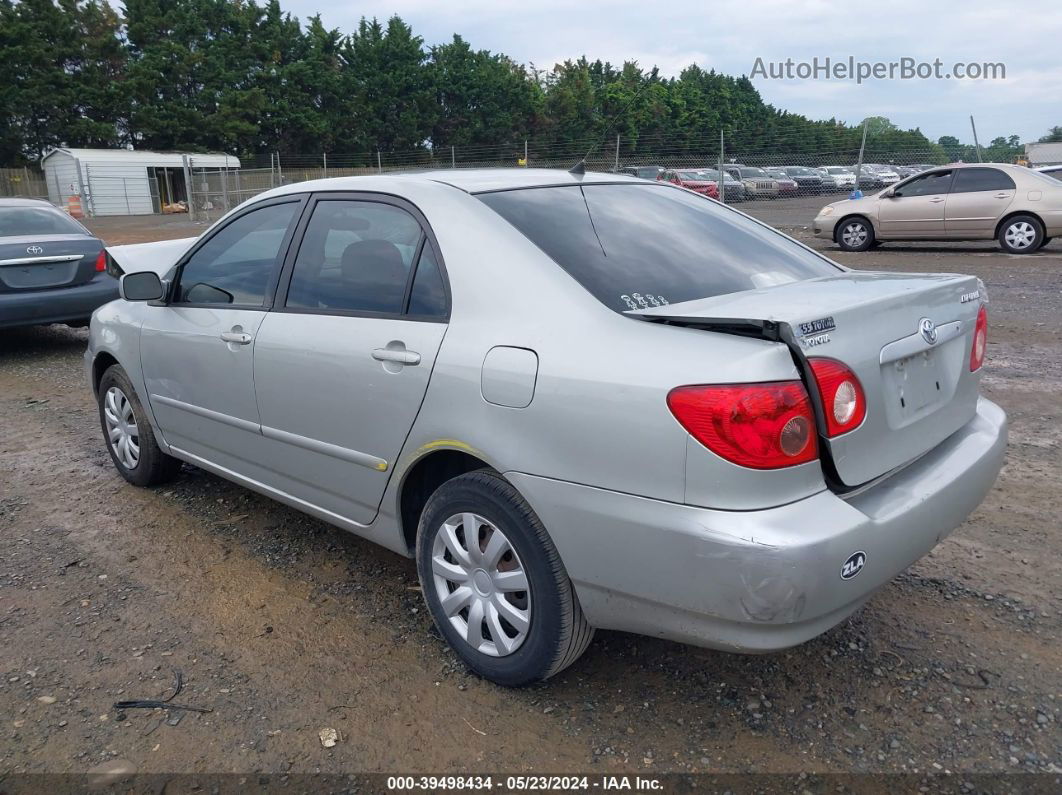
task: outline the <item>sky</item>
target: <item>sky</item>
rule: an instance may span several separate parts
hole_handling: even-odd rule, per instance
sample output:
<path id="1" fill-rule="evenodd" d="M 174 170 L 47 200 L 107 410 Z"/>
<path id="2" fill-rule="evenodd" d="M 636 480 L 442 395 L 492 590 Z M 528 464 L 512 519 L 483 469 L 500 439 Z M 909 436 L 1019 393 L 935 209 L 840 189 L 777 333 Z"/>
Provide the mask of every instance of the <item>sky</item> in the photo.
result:
<path id="1" fill-rule="evenodd" d="M 325 25 L 349 32 L 362 16 L 384 20 L 398 13 L 429 46 L 447 41 L 457 32 L 475 48 L 502 52 L 520 62 L 543 68 L 581 55 L 618 64 L 633 59 L 645 70 L 654 65 L 671 77 L 691 63 L 731 75 L 751 75 L 759 57 L 766 68 L 773 62 L 848 61 L 893 62 L 905 57 L 928 63 L 940 58 L 945 74 L 957 63 L 1004 63 L 1005 79 L 849 80 L 751 77 L 766 103 L 813 118 L 857 123 L 867 116 L 885 116 L 902 128 L 919 127 L 931 140 L 947 134 L 972 143 L 969 116 L 973 114 L 982 145 L 997 136 L 1019 135 L 1023 141 L 1035 141 L 1051 127 L 1062 124 L 1062 13 L 1058 0 L 1026 0 L 1008 5 L 1000 0 L 892 0 L 870 3 L 817 0 L 698 0 L 579 2 L 568 0 L 524 0 L 519 4 L 496 0 L 281 0 L 282 8 L 303 20 L 319 12 Z"/>

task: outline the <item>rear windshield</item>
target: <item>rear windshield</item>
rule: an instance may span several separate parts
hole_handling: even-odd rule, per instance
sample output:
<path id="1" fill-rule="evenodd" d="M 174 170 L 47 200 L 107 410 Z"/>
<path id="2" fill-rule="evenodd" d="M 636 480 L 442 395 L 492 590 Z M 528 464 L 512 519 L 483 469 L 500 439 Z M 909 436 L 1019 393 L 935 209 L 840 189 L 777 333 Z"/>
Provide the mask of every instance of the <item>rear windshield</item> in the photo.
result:
<path id="1" fill-rule="evenodd" d="M 662 184 L 549 187 L 485 193 L 477 197 L 517 228 L 606 306 L 618 311 L 682 302 L 836 274 L 839 268 L 774 231 L 710 199 Z"/>
<path id="2" fill-rule="evenodd" d="M 44 207 L 0 207 L 0 237 L 63 234 L 71 234 L 86 235 L 85 230 L 73 220 L 58 211 Z"/>

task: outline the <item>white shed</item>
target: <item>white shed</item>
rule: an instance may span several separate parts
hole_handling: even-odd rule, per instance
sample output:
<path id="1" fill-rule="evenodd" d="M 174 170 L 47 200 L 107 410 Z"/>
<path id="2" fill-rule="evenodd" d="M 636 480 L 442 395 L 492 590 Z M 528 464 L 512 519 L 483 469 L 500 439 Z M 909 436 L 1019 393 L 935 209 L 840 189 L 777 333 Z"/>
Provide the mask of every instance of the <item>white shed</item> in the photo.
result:
<path id="1" fill-rule="evenodd" d="M 1045 143 L 1033 143 L 1025 144 L 1026 156 L 1033 167 L 1058 164 L 1062 163 L 1062 142 L 1049 142 Z"/>
<path id="2" fill-rule="evenodd" d="M 70 197 L 79 197 L 83 213 L 90 216 L 155 214 L 188 201 L 189 193 L 186 169 L 209 169 L 240 168 L 240 159 L 230 155 L 213 153 L 157 152 L 117 149 L 56 148 L 45 155 L 41 162 L 51 202 L 66 208 Z"/>

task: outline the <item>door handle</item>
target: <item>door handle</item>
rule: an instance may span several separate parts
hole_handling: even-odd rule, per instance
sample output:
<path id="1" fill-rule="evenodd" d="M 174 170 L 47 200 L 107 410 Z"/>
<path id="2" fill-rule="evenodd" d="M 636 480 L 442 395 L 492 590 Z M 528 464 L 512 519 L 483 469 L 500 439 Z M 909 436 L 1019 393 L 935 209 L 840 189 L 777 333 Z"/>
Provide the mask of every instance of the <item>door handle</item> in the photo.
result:
<path id="1" fill-rule="evenodd" d="M 378 361 L 385 362 L 390 362 L 412 366 L 419 364 L 421 360 L 420 354 L 412 351 L 399 349 L 378 348 L 372 351 L 372 358 Z"/>
<path id="2" fill-rule="evenodd" d="M 242 332 L 229 331 L 220 333 L 220 337 L 224 342 L 242 345 L 246 345 L 250 343 L 253 338 L 250 334 Z"/>
<path id="3" fill-rule="evenodd" d="M 1010 197 L 1010 194 L 1006 193 L 999 193 L 995 194 L 994 198 L 1001 199 L 1005 199 Z"/>
<path id="4" fill-rule="evenodd" d="M 935 197 L 928 200 L 932 203 L 940 203 L 946 200 L 942 197 Z"/>

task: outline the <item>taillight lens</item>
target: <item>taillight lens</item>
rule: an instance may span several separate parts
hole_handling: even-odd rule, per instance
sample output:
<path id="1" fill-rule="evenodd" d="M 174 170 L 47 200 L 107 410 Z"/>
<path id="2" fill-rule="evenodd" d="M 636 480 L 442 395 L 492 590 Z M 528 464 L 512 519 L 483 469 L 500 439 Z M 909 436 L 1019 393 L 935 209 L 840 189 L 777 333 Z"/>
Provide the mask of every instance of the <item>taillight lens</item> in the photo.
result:
<path id="1" fill-rule="evenodd" d="M 861 424 L 866 414 L 866 398 L 859 380 L 849 368 L 837 360 L 826 358 L 813 358 L 809 360 L 822 400 L 823 410 L 827 425 L 827 436 L 832 437 L 848 432 Z"/>
<path id="2" fill-rule="evenodd" d="M 813 413 L 807 391 L 799 381 L 731 385 L 700 385 L 677 387 L 669 393 L 667 399 L 668 407 L 679 422 L 695 439 L 722 458 L 745 467 L 757 469 L 777 469 L 807 462 L 817 459 L 817 445 Z"/>
<path id="3" fill-rule="evenodd" d="M 973 342 L 971 350 L 970 365 L 970 371 L 976 371 L 983 366 L 986 351 L 987 333 L 987 313 L 986 308 L 983 304 L 979 310 L 976 322 Z"/>
<path id="4" fill-rule="evenodd" d="M 107 258 L 106 251 L 101 249 L 95 261 L 95 272 L 103 272 L 106 270 Z"/>

